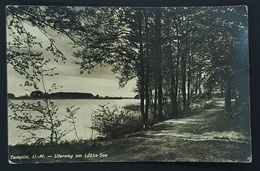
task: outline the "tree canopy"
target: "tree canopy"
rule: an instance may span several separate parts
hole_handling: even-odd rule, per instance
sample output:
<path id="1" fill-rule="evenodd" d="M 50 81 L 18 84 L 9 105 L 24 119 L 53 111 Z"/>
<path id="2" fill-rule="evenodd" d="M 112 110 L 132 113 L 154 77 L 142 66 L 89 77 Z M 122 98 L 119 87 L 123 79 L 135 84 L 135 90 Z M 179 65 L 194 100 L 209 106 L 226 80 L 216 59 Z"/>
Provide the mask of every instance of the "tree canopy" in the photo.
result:
<path id="1" fill-rule="evenodd" d="M 187 111 L 204 98 L 212 98 L 215 92 L 225 94 L 226 111 L 231 113 L 231 98 L 237 98 L 240 105 L 248 102 L 248 90 L 244 91 L 244 87 L 248 88 L 248 53 L 247 30 L 247 10 L 245 6 L 207 7 L 174 7 L 154 8 L 120 7 L 93 7 L 17 6 L 8 6 L 7 11 L 7 29 L 11 36 L 7 43 L 7 62 L 12 65 L 18 73 L 34 80 L 42 73 L 39 67 L 46 64 L 50 61 L 45 59 L 40 52 L 33 50 L 37 46 L 51 52 L 55 56 L 55 60 L 66 60 L 66 56 L 55 46 L 55 41 L 48 33 L 48 29 L 54 30 L 59 34 L 67 37 L 73 42 L 75 62 L 79 65 L 82 74 L 84 71 L 91 73 L 94 68 L 109 66 L 118 77 L 120 86 L 124 86 L 129 80 L 137 79 L 136 91 L 140 96 L 140 109 L 143 120 L 143 124 L 147 124 L 148 112 L 152 111 L 154 115 L 154 121 L 170 117 L 176 117 L 182 112 Z M 46 48 L 36 39 L 37 35 L 31 35 L 30 31 L 26 30 L 25 23 L 37 28 L 49 39 L 49 44 Z M 24 84 L 31 85 L 31 81 Z"/>

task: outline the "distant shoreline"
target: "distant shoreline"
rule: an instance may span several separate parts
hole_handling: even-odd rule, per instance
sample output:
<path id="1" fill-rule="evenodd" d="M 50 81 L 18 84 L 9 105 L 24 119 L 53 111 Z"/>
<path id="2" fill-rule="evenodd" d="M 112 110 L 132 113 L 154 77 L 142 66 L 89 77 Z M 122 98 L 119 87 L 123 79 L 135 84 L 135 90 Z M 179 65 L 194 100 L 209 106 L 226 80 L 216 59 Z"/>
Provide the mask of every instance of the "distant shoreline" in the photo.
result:
<path id="1" fill-rule="evenodd" d="M 117 100 L 132 99 L 136 99 L 138 98 L 130 97 L 125 97 L 119 98 L 115 97 L 112 97 L 108 98 L 49 98 L 47 99 L 56 100 Z M 45 98 L 21 98 L 17 97 L 19 98 L 6 98 L 9 100 L 45 100 Z"/>
<path id="2" fill-rule="evenodd" d="M 12 93 L 8 93 L 7 95 L 7 99 L 22 100 L 34 100 L 41 99 L 39 100 L 50 99 L 136 99 L 136 95 L 135 97 L 131 97 L 113 96 L 99 96 L 98 94 L 95 96 L 91 93 L 70 92 L 59 92 L 48 94 L 42 92 L 38 90 L 37 91 L 33 91 L 30 95 L 18 96 L 16 96 Z"/>

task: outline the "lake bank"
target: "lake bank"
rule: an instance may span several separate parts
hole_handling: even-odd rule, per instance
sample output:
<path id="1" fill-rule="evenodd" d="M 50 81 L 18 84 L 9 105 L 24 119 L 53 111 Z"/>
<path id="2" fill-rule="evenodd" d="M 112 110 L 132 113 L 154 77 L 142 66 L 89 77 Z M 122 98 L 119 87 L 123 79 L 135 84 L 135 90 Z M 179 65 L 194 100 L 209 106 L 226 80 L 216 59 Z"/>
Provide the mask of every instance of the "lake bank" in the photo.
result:
<path id="1" fill-rule="evenodd" d="M 56 116 L 62 120 L 67 114 L 66 108 L 70 106 L 74 106 L 79 109 L 75 115 L 76 130 L 80 139 L 84 140 L 88 140 L 99 135 L 94 130 L 94 135 L 91 128 L 92 124 L 92 115 L 94 111 L 100 108 L 100 105 L 106 105 L 110 107 L 114 105 L 118 106 L 118 107 L 122 108 L 126 106 L 136 105 L 140 104 L 138 99 L 115 99 L 111 100 L 101 99 L 72 99 L 64 100 L 56 99 L 52 100 L 58 107 L 57 115 Z M 26 138 L 32 136 L 28 131 L 17 128 L 17 126 L 21 124 L 19 121 L 15 121 L 10 119 L 13 114 L 12 109 L 8 108 L 8 113 L 9 117 L 8 122 L 8 141 L 9 145 L 21 144 Z M 77 139 L 77 138 L 73 130 L 65 136 L 62 140 L 65 141 L 73 141 Z M 45 137 L 49 135 L 48 131 L 44 130 L 35 131 L 38 137 Z M 72 128 L 69 123 L 61 125 L 61 129 L 65 130 L 69 126 Z M 28 100 L 25 102 L 31 103 L 35 103 L 41 100 Z M 21 104 L 23 102 L 18 100 L 14 100 L 13 103 Z M 32 116 L 36 114 L 36 112 L 32 112 Z"/>
<path id="2" fill-rule="evenodd" d="M 223 101 L 215 101 L 212 108 L 202 110 L 195 115 L 180 119 L 171 119 L 157 124 L 145 130 L 130 134 L 123 137 L 111 140 L 103 140 L 87 141 L 79 143 L 66 143 L 57 146 L 56 151 L 50 146 L 10 146 L 10 155 L 17 156 L 28 155 L 30 159 L 22 159 L 18 162 L 84 162 L 88 161 L 93 162 L 112 162 L 151 161 L 174 162 L 233 162 L 251 162 L 251 148 L 250 137 L 239 130 L 234 129 L 232 126 L 233 122 L 237 122 L 223 111 Z M 45 158 L 31 158 L 35 154 L 39 155 L 43 153 Z M 73 155 L 72 159 L 64 156 Z M 55 154 L 60 154 L 55 156 Z"/>

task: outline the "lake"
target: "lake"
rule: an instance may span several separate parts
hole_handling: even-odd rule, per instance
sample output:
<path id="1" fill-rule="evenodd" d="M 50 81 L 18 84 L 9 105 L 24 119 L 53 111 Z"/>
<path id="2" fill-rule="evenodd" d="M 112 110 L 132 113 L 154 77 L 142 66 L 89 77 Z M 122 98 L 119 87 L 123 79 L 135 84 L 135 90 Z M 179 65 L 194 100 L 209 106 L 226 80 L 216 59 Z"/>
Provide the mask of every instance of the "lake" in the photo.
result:
<path id="1" fill-rule="evenodd" d="M 80 139 L 86 140 L 91 138 L 92 131 L 90 127 L 91 127 L 92 124 L 91 119 L 91 115 L 95 110 L 99 108 L 99 105 L 103 105 L 108 104 L 106 105 L 111 106 L 115 105 L 119 107 L 123 107 L 127 105 L 139 104 L 139 100 L 137 99 L 81 99 L 70 99 L 60 100 L 54 99 L 56 100 L 52 100 L 59 108 L 57 115 L 58 117 L 62 118 L 66 115 L 67 115 L 66 111 L 66 107 L 70 106 L 75 105 L 75 108 L 79 107 L 80 109 L 77 111 L 75 120 L 77 132 Z M 18 121 L 10 120 L 10 117 L 8 120 L 8 140 L 9 145 L 14 145 L 18 143 L 22 143 L 23 139 L 24 139 L 30 136 L 30 134 L 26 131 L 20 129 L 16 127 L 19 123 Z M 76 140 L 76 136 L 74 131 L 73 131 L 69 133 L 61 140 Z M 44 137 L 48 136 L 48 132 L 46 131 L 37 131 L 36 134 L 40 137 Z M 68 122 L 67 124 L 63 124 L 61 128 L 64 129 L 69 126 Z M 12 100 L 13 103 L 20 103 L 23 101 L 19 100 Z M 8 108 L 8 116 L 12 115 L 12 111 Z M 37 100 L 24 100 L 27 102 L 34 102 Z M 95 131 L 93 135 L 93 139 L 94 138 L 98 135 Z"/>

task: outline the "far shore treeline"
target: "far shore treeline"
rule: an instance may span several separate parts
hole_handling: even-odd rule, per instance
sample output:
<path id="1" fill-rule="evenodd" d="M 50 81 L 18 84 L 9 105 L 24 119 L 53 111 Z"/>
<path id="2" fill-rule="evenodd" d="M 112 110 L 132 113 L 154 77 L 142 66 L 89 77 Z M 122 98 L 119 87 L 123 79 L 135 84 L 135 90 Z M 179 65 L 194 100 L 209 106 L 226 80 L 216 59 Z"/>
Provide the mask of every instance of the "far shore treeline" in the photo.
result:
<path id="1" fill-rule="evenodd" d="M 99 96 L 98 93 L 95 97 L 92 93 L 72 92 L 58 92 L 54 93 L 46 94 L 38 90 L 39 91 L 34 91 L 29 94 L 31 95 L 24 95 L 16 97 L 13 93 L 8 93 L 8 99 L 42 99 L 46 98 L 51 99 L 132 99 L 137 97 L 121 97 Z"/>

